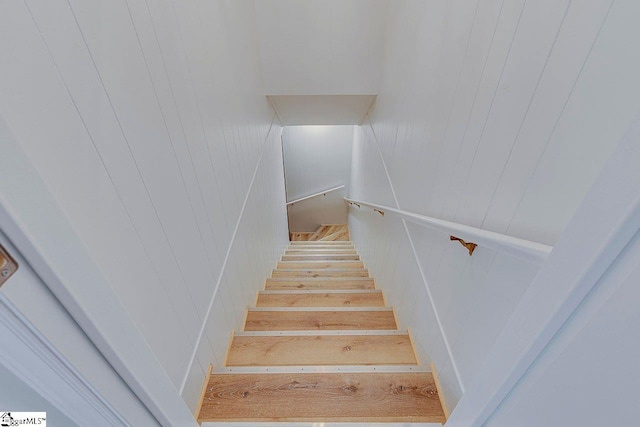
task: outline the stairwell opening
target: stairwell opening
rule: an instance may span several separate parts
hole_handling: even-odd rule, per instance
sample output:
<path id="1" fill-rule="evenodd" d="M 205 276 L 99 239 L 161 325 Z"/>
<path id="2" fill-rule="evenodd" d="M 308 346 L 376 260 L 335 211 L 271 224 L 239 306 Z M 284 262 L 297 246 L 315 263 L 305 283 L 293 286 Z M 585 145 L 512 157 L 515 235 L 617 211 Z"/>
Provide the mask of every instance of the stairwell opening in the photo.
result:
<path id="1" fill-rule="evenodd" d="M 289 232 L 289 239 L 309 237 L 323 225 L 347 224 L 348 209 L 343 199 L 349 194 L 351 167 L 351 154 L 355 125 L 308 125 L 306 126 L 284 126 L 282 134 L 282 143 Z"/>

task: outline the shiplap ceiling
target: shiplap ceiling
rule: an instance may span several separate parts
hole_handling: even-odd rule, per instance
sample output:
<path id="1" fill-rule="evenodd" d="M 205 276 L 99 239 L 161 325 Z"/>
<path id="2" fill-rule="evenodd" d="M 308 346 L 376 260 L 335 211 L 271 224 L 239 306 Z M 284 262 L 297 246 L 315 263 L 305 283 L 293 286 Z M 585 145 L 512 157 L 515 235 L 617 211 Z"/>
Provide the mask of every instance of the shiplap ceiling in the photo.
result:
<path id="1" fill-rule="evenodd" d="M 265 94 L 269 95 L 283 125 L 360 124 L 380 85 L 386 24 L 390 5 L 388 0 L 330 0 L 316 1 L 278 0 L 263 0 L 255 3 L 261 69 Z"/>

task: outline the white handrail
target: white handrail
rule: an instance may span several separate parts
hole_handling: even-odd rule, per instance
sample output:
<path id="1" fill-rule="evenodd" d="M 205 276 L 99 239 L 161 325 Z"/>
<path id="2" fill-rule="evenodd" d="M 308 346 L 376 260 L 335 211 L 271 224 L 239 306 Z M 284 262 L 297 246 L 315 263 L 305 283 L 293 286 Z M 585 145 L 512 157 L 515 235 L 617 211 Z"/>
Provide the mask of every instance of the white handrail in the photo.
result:
<path id="1" fill-rule="evenodd" d="M 490 231 L 405 211 L 382 205 L 345 198 L 343 199 L 349 203 L 368 207 L 382 213 L 390 213 L 422 226 L 444 232 L 485 247 L 506 253 L 537 265 L 541 265 L 545 262 L 554 247 Z"/>
<path id="2" fill-rule="evenodd" d="M 316 193 L 314 193 L 314 194 L 290 201 L 289 200 L 286 204 L 287 206 L 312 198 L 322 195 L 341 189 L 345 187 L 345 185 L 341 185 L 341 186 L 336 187 Z"/>

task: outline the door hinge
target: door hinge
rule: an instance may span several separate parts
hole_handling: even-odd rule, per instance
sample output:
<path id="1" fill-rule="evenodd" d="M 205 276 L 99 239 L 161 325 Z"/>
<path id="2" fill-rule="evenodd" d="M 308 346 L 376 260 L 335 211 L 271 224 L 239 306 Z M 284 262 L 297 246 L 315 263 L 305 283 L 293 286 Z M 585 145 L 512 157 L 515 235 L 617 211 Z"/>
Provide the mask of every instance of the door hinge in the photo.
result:
<path id="1" fill-rule="evenodd" d="M 16 272 L 18 268 L 18 264 L 14 259 L 2 245 L 0 245 L 0 287 Z"/>

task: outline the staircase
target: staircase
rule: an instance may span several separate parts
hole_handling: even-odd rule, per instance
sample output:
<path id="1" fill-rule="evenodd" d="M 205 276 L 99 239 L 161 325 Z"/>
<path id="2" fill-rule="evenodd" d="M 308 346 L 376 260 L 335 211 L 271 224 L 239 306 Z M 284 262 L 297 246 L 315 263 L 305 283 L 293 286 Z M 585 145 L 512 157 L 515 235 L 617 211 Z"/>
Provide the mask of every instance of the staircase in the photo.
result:
<path id="1" fill-rule="evenodd" d="M 294 232 L 290 233 L 290 241 L 349 241 L 350 237 L 348 228 L 346 224 L 323 224 L 314 232 Z"/>
<path id="2" fill-rule="evenodd" d="M 229 345 L 225 366 L 210 371 L 206 378 L 197 414 L 198 422 L 366 422 L 413 422 L 444 423 L 445 417 L 439 395 L 437 378 L 429 370 L 419 365 L 409 333 L 398 329 L 394 309 L 386 306 L 383 292 L 377 289 L 350 240 L 322 240 L 344 230 L 323 224 L 310 241 L 292 241 L 266 283 L 265 290 L 259 292 L 255 306 L 248 309 L 243 331 L 235 333 Z"/>

